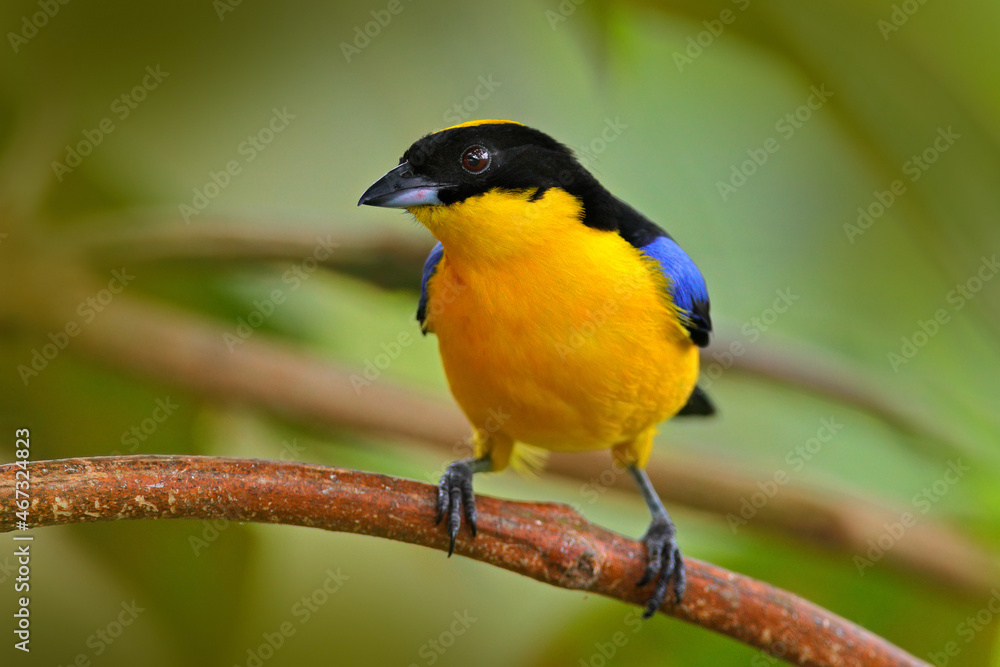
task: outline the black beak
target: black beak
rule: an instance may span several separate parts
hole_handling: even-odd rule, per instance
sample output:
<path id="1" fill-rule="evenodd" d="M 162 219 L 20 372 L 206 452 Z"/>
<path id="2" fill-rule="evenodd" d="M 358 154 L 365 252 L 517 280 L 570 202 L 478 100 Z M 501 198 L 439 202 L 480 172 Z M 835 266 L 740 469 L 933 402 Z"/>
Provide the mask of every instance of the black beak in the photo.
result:
<path id="1" fill-rule="evenodd" d="M 414 173 L 408 162 L 404 162 L 388 172 L 366 190 L 359 200 L 358 205 L 364 205 L 395 208 L 407 208 L 415 206 L 438 205 L 442 203 L 438 198 L 438 194 L 442 186 Z"/>

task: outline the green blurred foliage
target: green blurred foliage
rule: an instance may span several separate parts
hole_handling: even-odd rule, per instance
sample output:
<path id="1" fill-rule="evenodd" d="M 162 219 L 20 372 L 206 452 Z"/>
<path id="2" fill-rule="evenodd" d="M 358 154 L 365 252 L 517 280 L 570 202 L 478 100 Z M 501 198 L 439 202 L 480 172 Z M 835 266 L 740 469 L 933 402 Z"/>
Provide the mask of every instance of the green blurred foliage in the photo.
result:
<path id="1" fill-rule="evenodd" d="M 926 515 L 976 538 L 994 555 L 1000 547 L 1000 379 L 1000 280 L 983 267 L 1000 251 L 1000 56 L 996 40 L 1000 8 L 991 2 L 731 1 L 435 3 L 38 2 L 15 0 L 0 6 L 4 44 L 0 71 L 0 270 L 62 248 L 69 240 L 161 222 L 183 230 L 220 216 L 315 232 L 356 232 L 393 225 L 429 247 L 428 234 L 404 217 L 354 206 L 359 194 L 421 134 L 470 118 L 512 118 L 540 128 L 571 146 L 609 188 L 670 230 L 706 274 L 719 328 L 745 344 L 809 342 L 857 372 L 857 381 L 918 408 L 940 436 L 904 434 L 863 410 L 743 373 L 724 373 L 711 387 L 723 414 L 711 422 L 664 426 L 662 444 L 735 465 L 764 481 L 831 416 L 845 426 L 794 482 L 913 511 L 913 497 L 960 458 L 972 468 Z M 65 665 L 82 655 L 96 665 L 248 665 L 255 651 L 268 664 L 538 665 L 773 664 L 772 660 L 733 642 L 662 617 L 640 625 L 627 605 L 544 586 L 477 563 L 387 541 L 287 527 L 173 522 L 120 523 L 38 530 L 33 563 L 33 652 L 26 658 L 4 645 L 2 663 Z M 182 453 L 295 458 L 431 480 L 444 464 L 438 455 L 351 433 L 315 433 L 216 397 L 198 396 L 117 371 L 68 349 L 26 387 L 16 371 L 47 338 L 0 308 L 0 430 L 10 443 L 0 458 L 13 458 L 13 429 L 31 427 L 34 458 L 135 453 Z M 1000 664 L 993 618 L 970 636 L 968 620 L 990 602 L 875 565 L 860 576 L 849 555 L 821 552 L 784 536 L 728 529 L 723 518 L 674 509 L 685 552 L 780 585 L 865 626 L 928 660 L 956 641 L 955 665 Z M 258 334 L 296 341 L 320 357 L 360 367 L 403 330 L 417 337 L 414 292 L 394 293 L 345 276 L 318 273 L 297 290 Z M 131 291 L 231 325 L 280 282 L 285 265 L 189 262 L 135 264 Z M 476 490 L 501 496 L 582 503 L 580 485 L 550 477 L 526 480 L 507 474 L 480 479 Z M 385 377 L 448 396 L 433 340 L 420 338 L 385 373 Z M 639 498 L 611 493 L 583 509 L 587 517 L 627 534 L 640 535 L 647 518 Z M 182 209 L 233 160 L 240 169 L 200 213 L 184 219 Z M 169 398 L 178 408 L 135 448 L 124 436 Z M 132 601 L 143 610 L 110 644 L 96 638 Z M 292 116 L 266 147 L 246 144 L 278 111 Z M 52 165 L 87 140 L 96 144 L 78 167 L 62 173 Z M 10 573 L 0 573 L 0 615 L 9 620 L 15 603 Z M 796 295 L 792 306 L 764 326 L 758 325 L 782 289 Z M 5 272 L 0 301 L 23 288 Z M 947 317 L 929 337 L 918 333 L 941 310 Z M 320 594 L 332 573 L 345 577 L 334 594 Z M 709 348 L 702 364 L 722 363 L 724 350 Z M 264 643 L 291 627 L 271 657 Z M 913 158 L 926 152 L 935 162 L 913 171 Z M 13 543 L 4 537 L 0 563 L 8 567 Z M 940 134 L 958 136 L 943 150 L 933 149 Z M 105 281 L 114 265 L 90 269 Z"/>

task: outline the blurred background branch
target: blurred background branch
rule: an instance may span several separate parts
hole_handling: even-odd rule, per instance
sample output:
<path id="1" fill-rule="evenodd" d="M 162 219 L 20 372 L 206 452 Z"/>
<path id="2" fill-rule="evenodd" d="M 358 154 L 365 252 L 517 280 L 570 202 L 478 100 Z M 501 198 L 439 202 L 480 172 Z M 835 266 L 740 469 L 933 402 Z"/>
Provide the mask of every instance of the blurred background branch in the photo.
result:
<path id="1" fill-rule="evenodd" d="M 124 295 L 76 339 L 76 349 L 122 371 L 164 383 L 211 400 L 244 403 L 307 426 L 336 429 L 345 427 L 439 449 L 442 461 L 462 457 L 470 448 L 468 423 L 453 405 L 387 380 L 366 381 L 363 368 L 325 362 L 294 347 L 259 335 L 234 345 L 229 332 L 218 324 Z M 873 539 L 902 512 L 841 494 L 824 493 L 794 484 L 757 509 L 749 524 L 756 529 L 773 530 L 843 554 L 865 553 Z M 980 547 L 950 528 L 925 520 L 911 530 L 907 540 L 885 554 L 885 562 L 932 582 L 974 596 L 987 595 L 996 577 L 991 559 Z M 674 454 L 651 461 L 648 474 L 666 501 L 713 513 L 721 518 L 741 516 L 741 499 L 756 492 L 755 479 L 723 461 L 708 461 L 689 455 Z M 611 461 L 604 451 L 590 454 L 553 455 L 549 470 L 582 482 L 601 478 L 601 472 L 610 469 Z M 776 360 L 774 375 L 807 376 L 803 388 L 828 387 L 858 401 L 852 384 L 838 385 L 839 377 L 808 373 Z M 636 492 L 629 480 L 618 473 L 607 486 Z M 50 328 L 70 314 L 55 315 Z M 757 362 L 767 372 L 767 363 Z M 96 291 L 91 285 L 83 293 Z"/>

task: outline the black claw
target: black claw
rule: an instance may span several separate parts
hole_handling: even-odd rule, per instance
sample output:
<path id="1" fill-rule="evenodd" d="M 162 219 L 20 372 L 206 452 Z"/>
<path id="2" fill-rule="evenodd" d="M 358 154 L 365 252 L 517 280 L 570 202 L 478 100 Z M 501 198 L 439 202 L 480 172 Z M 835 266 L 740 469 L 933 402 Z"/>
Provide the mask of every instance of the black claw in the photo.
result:
<path id="1" fill-rule="evenodd" d="M 477 514 L 472 486 L 473 469 L 468 461 L 458 461 L 449 465 L 441 479 L 438 488 L 436 525 L 448 516 L 446 527 L 449 538 L 449 557 L 453 554 L 457 536 L 461 526 L 463 512 L 468 522 L 472 536 L 476 535 Z"/>
<path id="2" fill-rule="evenodd" d="M 472 537 L 475 537 L 477 533 L 477 524 L 478 516 L 473 489 L 472 489 L 471 477 L 462 484 L 462 502 L 469 525 Z"/>
<path id="3" fill-rule="evenodd" d="M 453 487 L 450 491 L 450 509 L 447 526 L 448 534 L 450 538 L 449 549 L 448 555 L 451 556 L 454 550 L 457 534 L 461 526 L 461 512 L 460 491 Z"/>
<path id="4" fill-rule="evenodd" d="M 436 514 L 435 525 L 440 524 L 445 515 L 448 506 L 449 492 L 442 480 L 439 484 L 436 505 L 437 512 Z"/>
<path id="5" fill-rule="evenodd" d="M 647 603 L 643 617 L 648 619 L 656 613 L 665 601 L 668 591 L 672 588 L 675 604 L 681 604 L 686 583 L 683 558 L 675 539 L 675 528 L 668 518 L 654 518 L 649 529 L 642 539 L 647 551 L 647 565 L 643 575 L 637 585 L 641 587 L 651 582 L 656 582 L 653 594 Z"/>

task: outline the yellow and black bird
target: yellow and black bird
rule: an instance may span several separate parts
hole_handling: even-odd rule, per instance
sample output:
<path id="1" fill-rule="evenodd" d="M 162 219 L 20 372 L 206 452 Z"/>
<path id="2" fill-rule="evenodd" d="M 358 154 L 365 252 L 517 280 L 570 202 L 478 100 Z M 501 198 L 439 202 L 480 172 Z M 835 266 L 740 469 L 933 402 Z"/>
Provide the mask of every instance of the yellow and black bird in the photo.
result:
<path id="1" fill-rule="evenodd" d="M 707 288 L 698 267 L 665 231 L 605 189 L 562 144 L 542 132 L 512 121 L 482 120 L 457 125 L 426 136 L 413 143 L 394 168 L 366 190 L 358 204 L 406 209 L 439 240 L 425 263 L 417 317 L 424 332 L 435 332 L 451 391 L 474 429 L 474 458 L 453 462 L 440 480 L 436 521 L 446 518 L 451 554 L 464 514 L 474 537 L 477 517 L 471 477 L 477 472 L 502 470 L 532 448 L 556 451 L 608 450 L 635 478 L 653 518 L 644 538 L 648 564 L 638 586 L 656 582 L 644 614 L 649 617 L 662 605 L 671 586 L 678 604 L 685 588 L 684 567 L 672 522 L 645 472 L 657 424 L 677 414 L 713 414 L 713 405 L 697 385 L 700 347 L 707 345 L 711 329 Z"/>

